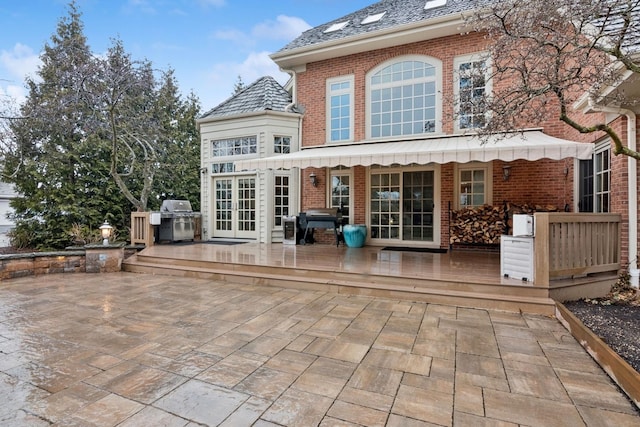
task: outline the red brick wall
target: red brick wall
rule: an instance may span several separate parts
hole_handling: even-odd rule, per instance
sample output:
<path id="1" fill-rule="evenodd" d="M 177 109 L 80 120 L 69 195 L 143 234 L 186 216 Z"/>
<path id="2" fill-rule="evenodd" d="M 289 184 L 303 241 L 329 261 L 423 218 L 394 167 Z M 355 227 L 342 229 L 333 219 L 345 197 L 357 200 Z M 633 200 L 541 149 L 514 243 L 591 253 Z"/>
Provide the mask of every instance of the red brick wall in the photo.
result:
<path id="1" fill-rule="evenodd" d="M 394 57 L 414 54 L 430 56 L 442 61 L 443 134 L 453 133 L 453 105 L 451 101 L 453 92 L 453 61 L 456 56 L 481 52 L 486 42 L 482 34 L 473 33 L 468 35 L 459 35 L 356 54 L 308 64 L 305 72 L 299 73 L 297 77 L 297 102 L 306 109 L 303 123 L 302 146 L 324 145 L 326 141 L 326 79 L 345 75 L 354 75 L 354 140 L 359 141 L 366 139 L 366 74 L 375 67 Z M 532 162 L 522 160 L 511 162 L 511 178 L 507 181 L 502 180 L 502 162 L 494 161 L 493 204 L 501 204 L 505 201 L 543 205 L 554 205 L 561 209 L 568 205 L 571 211 L 574 205 L 573 194 L 573 158 L 559 161 L 543 160 Z M 324 170 L 308 169 L 303 172 L 302 210 L 326 205 L 326 186 L 328 179 Z M 613 212 L 621 213 L 626 220 L 627 214 L 626 156 L 612 158 L 613 167 L 611 207 Z M 448 209 L 453 200 L 453 164 L 441 165 L 441 236 L 442 246 L 448 246 Z M 603 138 L 603 134 L 581 134 L 556 118 L 551 117 L 542 124 L 532 124 L 531 127 L 542 127 L 545 133 L 554 136 L 589 143 Z M 366 168 L 356 166 L 353 170 L 354 218 L 355 223 L 366 223 Z M 603 114 L 582 115 L 577 113 L 571 116 L 581 123 L 592 124 L 603 120 Z M 308 176 L 313 170 L 320 179 L 320 184 L 316 189 L 309 184 Z M 625 138 L 626 125 L 623 120 L 618 120 L 615 125 Z M 628 227 L 623 227 L 623 246 L 627 239 Z M 494 84 L 509 85 L 508 80 Z"/>

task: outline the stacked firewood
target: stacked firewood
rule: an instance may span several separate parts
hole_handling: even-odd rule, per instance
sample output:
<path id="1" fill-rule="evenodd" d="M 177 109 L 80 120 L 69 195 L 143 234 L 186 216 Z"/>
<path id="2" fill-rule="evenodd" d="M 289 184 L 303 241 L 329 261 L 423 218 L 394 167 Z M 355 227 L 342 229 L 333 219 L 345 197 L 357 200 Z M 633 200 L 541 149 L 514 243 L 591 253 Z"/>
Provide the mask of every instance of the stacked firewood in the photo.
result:
<path id="1" fill-rule="evenodd" d="M 510 230 L 512 225 L 511 220 L 513 214 L 532 214 L 536 212 L 555 212 L 559 211 L 557 206 L 549 205 L 545 206 L 528 204 L 520 204 L 506 203 L 502 206 L 495 206 L 485 205 L 480 207 L 470 208 L 465 208 L 451 212 L 450 233 L 450 244 L 480 244 L 495 245 L 500 244 L 500 236 Z"/>
<path id="2" fill-rule="evenodd" d="M 541 206 L 543 205 L 521 204 L 515 204 L 507 202 L 506 207 L 510 217 L 514 214 L 527 214 L 531 215 L 537 212 L 559 212 L 560 210 L 557 206 L 553 205 L 549 205 Z"/>
<path id="3" fill-rule="evenodd" d="M 499 244 L 501 235 L 505 233 L 505 208 L 501 206 L 492 206 L 486 205 L 481 207 L 471 208 L 465 208 L 452 212 L 450 227 L 450 243 L 455 244 Z"/>

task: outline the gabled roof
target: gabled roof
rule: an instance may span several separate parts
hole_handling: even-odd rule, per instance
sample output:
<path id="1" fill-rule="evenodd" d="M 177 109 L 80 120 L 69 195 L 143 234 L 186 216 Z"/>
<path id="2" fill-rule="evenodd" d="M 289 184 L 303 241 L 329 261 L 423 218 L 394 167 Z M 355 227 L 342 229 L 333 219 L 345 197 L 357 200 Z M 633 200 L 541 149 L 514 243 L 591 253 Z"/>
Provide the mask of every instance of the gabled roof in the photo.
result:
<path id="1" fill-rule="evenodd" d="M 464 11 L 472 9 L 473 5 L 470 0 L 449 0 L 445 2 L 441 0 L 383 0 L 330 22 L 308 30 L 281 49 L 277 54 L 322 43 L 359 36 L 404 25 L 460 13 Z M 363 23 L 369 17 L 385 12 L 381 18 L 370 23 Z M 327 31 L 330 27 L 347 22 L 342 28 L 334 31 Z M 424 8 L 431 2 L 434 7 Z"/>
<path id="2" fill-rule="evenodd" d="M 285 112 L 286 107 L 291 104 L 292 100 L 291 94 L 280 85 L 273 77 L 266 76 L 259 79 L 209 111 L 203 114 L 200 119 L 226 117 L 244 114 L 257 113 L 268 111 L 274 111 Z M 297 112 L 294 108 L 292 112 Z"/>

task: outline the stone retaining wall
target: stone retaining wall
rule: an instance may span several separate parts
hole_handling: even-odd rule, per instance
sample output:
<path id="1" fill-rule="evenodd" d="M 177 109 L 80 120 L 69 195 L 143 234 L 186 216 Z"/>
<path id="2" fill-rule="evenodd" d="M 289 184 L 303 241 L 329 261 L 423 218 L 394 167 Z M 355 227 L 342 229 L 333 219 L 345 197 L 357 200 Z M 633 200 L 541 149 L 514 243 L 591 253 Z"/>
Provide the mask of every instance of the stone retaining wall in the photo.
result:
<path id="1" fill-rule="evenodd" d="M 40 252 L 0 255 L 0 280 L 29 276 L 48 274 L 73 273 L 95 273 L 120 271 L 124 253 L 124 245 L 112 245 L 108 246 L 96 245 L 88 245 L 84 248 L 55 252 Z"/>
<path id="2" fill-rule="evenodd" d="M 80 251 L 63 251 L 59 252 L 27 253 L 4 255 L 0 255 L 0 280 L 4 280 L 14 278 L 35 275 L 63 273 L 74 273 L 86 271 L 85 256 L 85 250 Z"/>

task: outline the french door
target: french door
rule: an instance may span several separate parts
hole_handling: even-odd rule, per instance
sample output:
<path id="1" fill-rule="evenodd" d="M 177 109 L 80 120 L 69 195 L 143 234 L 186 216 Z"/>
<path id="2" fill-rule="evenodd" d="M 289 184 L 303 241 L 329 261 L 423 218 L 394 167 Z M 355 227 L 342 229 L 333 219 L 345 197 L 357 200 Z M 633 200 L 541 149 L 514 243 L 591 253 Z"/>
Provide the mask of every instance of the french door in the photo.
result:
<path id="1" fill-rule="evenodd" d="M 238 176 L 236 177 L 216 177 L 213 181 L 214 194 L 213 233 L 213 237 L 242 238 L 256 238 L 256 176 Z"/>
<path id="2" fill-rule="evenodd" d="M 439 236 L 434 215 L 436 206 L 435 189 L 435 174 L 433 170 L 397 172 L 393 171 L 377 170 L 371 172 L 370 191 L 370 214 L 371 238 L 382 241 L 415 242 L 435 242 L 437 236 Z"/>

